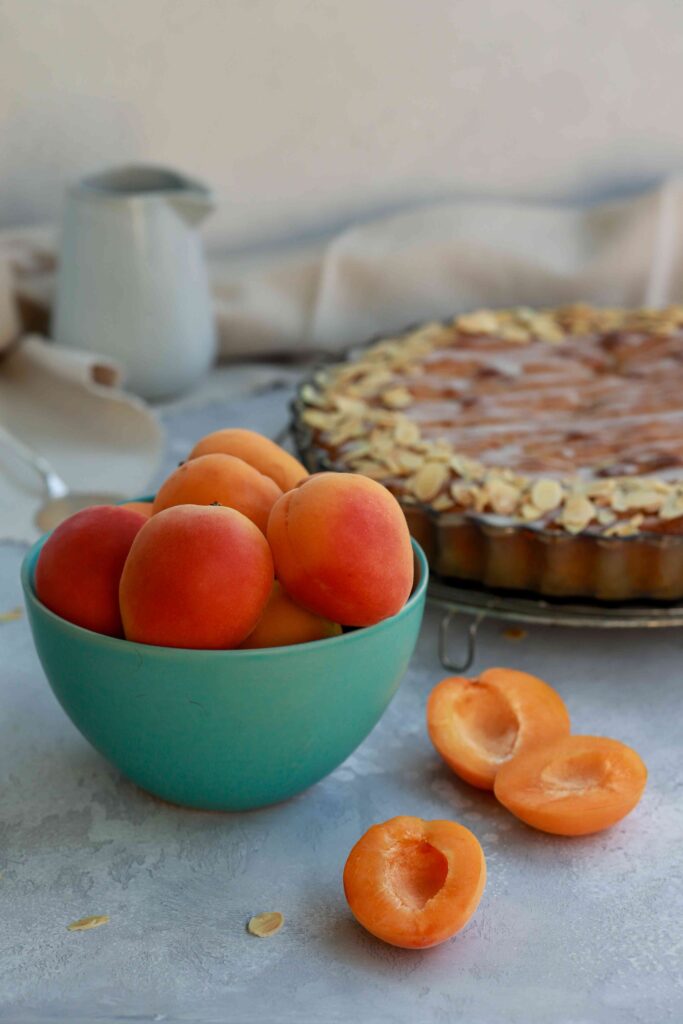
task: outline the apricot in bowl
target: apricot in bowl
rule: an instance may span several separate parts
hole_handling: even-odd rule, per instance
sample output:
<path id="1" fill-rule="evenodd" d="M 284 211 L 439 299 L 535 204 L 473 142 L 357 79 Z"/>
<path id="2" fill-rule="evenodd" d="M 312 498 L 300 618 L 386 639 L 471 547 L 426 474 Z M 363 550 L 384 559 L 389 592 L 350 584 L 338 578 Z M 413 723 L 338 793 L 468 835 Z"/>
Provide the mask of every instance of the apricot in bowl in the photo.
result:
<path id="1" fill-rule="evenodd" d="M 95 749 L 140 787 L 169 802 L 198 808 L 233 811 L 260 807 L 290 798 L 323 778 L 349 756 L 377 723 L 395 693 L 415 647 L 424 610 L 429 566 L 422 551 L 414 541 L 415 581 L 411 595 L 399 612 L 375 625 L 307 643 L 254 649 L 208 650 L 156 646 L 101 635 L 75 625 L 51 612 L 36 596 L 33 573 L 45 537 L 27 553 L 21 571 L 28 616 L 38 654 L 52 690 L 71 720 Z"/>

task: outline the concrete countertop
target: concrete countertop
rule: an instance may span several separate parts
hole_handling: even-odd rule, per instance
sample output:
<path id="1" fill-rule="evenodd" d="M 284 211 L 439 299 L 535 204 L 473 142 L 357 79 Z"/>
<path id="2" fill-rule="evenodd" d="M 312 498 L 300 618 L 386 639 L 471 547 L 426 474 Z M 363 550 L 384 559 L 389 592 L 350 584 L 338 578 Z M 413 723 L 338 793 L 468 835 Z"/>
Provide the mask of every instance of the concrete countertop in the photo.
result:
<path id="1" fill-rule="evenodd" d="M 611 735 L 636 747 L 651 772 L 644 798 L 632 815 L 606 833 L 579 839 L 555 838 L 527 829 L 486 795 L 455 779 L 436 756 L 425 733 L 424 708 L 428 691 L 444 674 L 437 657 L 438 608 L 428 608 L 418 648 L 397 697 L 367 741 L 327 779 L 287 804 L 245 814 L 200 813 L 168 807 L 126 781 L 94 752 L 67 719 L 48 688 L 32 644 L 26 618 L 0 624 L 0 1021 L 132 1021 L 137 1020 L 322 1024 L 347 1021 L 446 1024 L 656 1024 L 683 1019 L 683 810 L 681 720 L 683 705 L 683 631 L 607 633 L 534 627 L 513 642 L 496 622 L 482 625 L 474 671 L 500 663 L 531 671 L 556 686 L 569 706 L 576 731 Z M 340 878 L 347 853 L 367 826 L 397 814 L 455 818 L 476 832 L 486 853 L 490 878 L 479 910 L 462 934 L 432 951 L 408 952 L 382 945 L 356 925 L 344 901 Z M 169 437 L 166 472 L 201 434 L 222 425 L 251 425 L 274 435 L 284 422 L 287 387 L 255 397 L 227 399 L 217 386 L 208 402 L 177 404 L 162 411 Z M 19 569 L 23 547 L 0 543 L 0 613 L 21 604 Z M 287 919 L 281 933 L 259 941 L 244 931 L 250 915 L 280 909 Z M 91 932 L 68 933 L 67 923 L 89 914 L 109 914 L 109 924 Z"/>

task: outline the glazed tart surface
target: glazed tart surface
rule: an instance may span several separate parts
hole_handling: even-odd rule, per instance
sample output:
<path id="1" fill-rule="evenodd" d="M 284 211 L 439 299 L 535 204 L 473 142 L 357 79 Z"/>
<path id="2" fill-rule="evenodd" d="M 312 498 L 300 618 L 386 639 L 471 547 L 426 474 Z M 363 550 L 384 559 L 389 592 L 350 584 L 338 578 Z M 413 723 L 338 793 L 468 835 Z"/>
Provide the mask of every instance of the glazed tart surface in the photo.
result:
<path id="1" fill-rule="evenodd" d="M 485 310 L 414 328 L 402 335 L 375 341 L 343 363 L 324 369 L 302 387 L 295 408 L 295 427 L 301 453 L 311 469 L 325 467 L 364 473 L 386 484 L 401 501 L 415 536 L 425 544 L 433 568 L 442 575 L 558 595 L 583 595 L 615 600 L 643 597 L 671 599 L 683 596 L 683 305 L 660 310 L 614 310 L 578 305 L 550 310 Z"/>

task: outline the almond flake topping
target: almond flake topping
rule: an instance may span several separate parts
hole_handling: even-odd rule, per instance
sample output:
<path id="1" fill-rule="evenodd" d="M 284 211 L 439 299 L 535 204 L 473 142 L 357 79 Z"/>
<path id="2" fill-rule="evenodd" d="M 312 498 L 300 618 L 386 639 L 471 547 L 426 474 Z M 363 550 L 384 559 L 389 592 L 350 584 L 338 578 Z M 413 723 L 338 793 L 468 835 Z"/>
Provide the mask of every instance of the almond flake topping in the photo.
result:
<path id="1" fill-rule="evenodd" d="M 497 332 L 499 325 L 495 313 L 487 311 L 479 311 L 457 317 L 455 321 L 455 326 L 464 333 L 471 334 L 493 334 Z"/>
<path id="2" fill-rule="evenodd" d="M 438 512 L 452 509 L 454 504 L 453 500 L 448 494 L 440 494 L 431 502 L 431 507 Z"/>
<path id="3" fill-rule="evenodd" d="M 384 392 L 381 397 L 384 404 L 388 407 L 394 409 L 401 409 L 410 406 L 413 402 L 412 396 L 406 388 L 402 387 L 395 387 Z"/>
<path id="4" fill-rule="evenodd" d="M 640 476 L 617 476 L 602 478 L 530 477 L 505 466 L 490 468 L 458 450 L 447 438 L 422 435 L 431 430 L 403 414 L 415 401 L 423 402 L 423 391 L 416 388 L 419 399 L 412 394 L 410 381 L 425 376 L 426 396 L 430 399 L 430 363 L 422 358 L 434 352 L 437 364 L 459 346 L 475 348 L 479 340 L 464 339 L 462 335 L 494 336 L 511 344 L 571 342 L 575 336 L 618 332 L 665 337 L 683 332 L 683 304 L 662 309 L 597 309 L 584 303 L 552 309 L 511 308 L 495 310 L 479 309 L 455 318 L 450 324 L 430 323 L 408 334 L 387 338 L 372 346 L 355 361 L 321 371 L 301 388 L 302 418 L 312 429 L 325 435 L 327 448 L 335 449 L 339 468 L 346 466 L 386 483 L 401 479 L 400 501 L 429 503 L 437 511 L 457 507 L 479 513 L 490 511 L 531 523 L 548 518 L 573 535 L 595 522 L 606 536 L 631 536 L 652 514 L 664 522 L 683 516 L 683 482 Z M 614 458 L 592 469 L 613 472 L 616 467 Z M 552 351 L 548 357 L 550 366 L 558 356 Z M 519 357 L 510 355 L 512 367 Z"/>
<path id="5" fill-rule="evenodd" d="M 420 501 L 427 502 L 432 501 L 440 491 L 446 481 L 448 475 L 446 466 L 442 463 L 426 462 L 408 483 L 412 492 Z"/>
<path id="6" fill-rule="evenodd" d="M 527 502 L 522 505 L 520 512 L 523 519 L 527 521 L 533 521 L 539 519 L 542 515 L 541 509 L 532 504 Z"/>
<path id="7" fill-rule="evenodd" d="M 485 487 L 485 491 L 490 505 L 494 512 L 500 515 L 511 515 L 515 510 L 519 500 L 520 494 L 517 488 L 503 480 L 494 478 L 486 482 Z"/>
<path id="8" fill-rule="evenodd" d="M 304 423 L 312 427 L 324 431 L 328 429 L 336 419 L 335 414 L 314 408 L 307 408 L 303 414 Z"/>
<path id="9" fill-rule="evenodd" d="M 363 400 L 342 394 L 335 394 L 333 398 L 335 405 L 339 411 L 356 416 L 362 416 L 366 410 L 366 404 Z"/>
<path id="10" fill-rule="evenodd" d="M 561 521 L 562 525 L 571 533 L 577 533 L 584 529 L 591 521 L 594 518 L 596 511 L 595 505 L 587 498 L 580 494 L 572 494 L 567 499 L 562 510 Z"/>
<path id="11" fill-rule="evenodd" d="M 666 499 L 658 514 L 660 519 L 667 521 L 677 518 L 683 515 L 683 494 L 679 493 L 672 493 Z"/>
<path id="12" fill-rule="evenodd" d="M 544 512 L 553 510 L 559 506 L 563 497 L 563 489 L 557 480 L 549 478 L 543 478 L 536 481 L 532 487 L 530 496 L 533 504 L 539 509 Z"/>
<path id="13" fill-rule="evenodd" d="M 410 420 L 406 419 L 401 419 L 397 424 L 394 431 L 394 438 L 398 445 L 402 445 L 409 446 L 420 440 L 420 430 L 417 424 Z"/>

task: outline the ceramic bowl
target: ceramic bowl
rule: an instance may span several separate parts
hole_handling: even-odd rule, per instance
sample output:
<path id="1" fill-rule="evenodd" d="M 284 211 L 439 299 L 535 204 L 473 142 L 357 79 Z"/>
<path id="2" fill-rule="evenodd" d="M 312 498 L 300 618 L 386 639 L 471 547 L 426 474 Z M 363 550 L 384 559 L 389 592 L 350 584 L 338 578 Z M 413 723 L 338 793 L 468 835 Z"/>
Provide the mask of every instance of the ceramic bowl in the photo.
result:
<path id="1" fill-rule="evenodd" d="M 111 638 L 80 628 L 50 612 L 35 596 L 32 576 L 44 538 L 27 553 L 21 572 L 28 616 L 38 654 L 51 687 L 68 716 L 91 745 L 133 782 L 166 801 L 196 808 L 234 811 L 256 808 L 290 798 L 323 778 L 351 754 L 377 723 L 395 693 L 415 647 L 425 606 L 428 568 L 423 551 L 413 540 L 417 577 L 412 595 L 400 613 L 378 624 L 312 643 L 257 650 L 208 651 L 158 647 Z"/>

